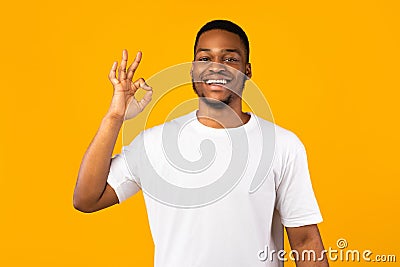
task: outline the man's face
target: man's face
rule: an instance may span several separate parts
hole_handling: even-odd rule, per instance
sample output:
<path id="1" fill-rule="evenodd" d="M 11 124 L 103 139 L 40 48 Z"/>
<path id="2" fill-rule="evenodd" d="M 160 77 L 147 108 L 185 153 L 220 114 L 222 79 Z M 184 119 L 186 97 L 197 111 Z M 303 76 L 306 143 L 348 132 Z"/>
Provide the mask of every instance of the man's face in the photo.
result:
<path id="1" fill-rule="evenodd" d="M 192 77 L 194 90 L 200 98 L 201 97 L 210 104 L 216 104 L 221 103 L 229 104 L 233 99 L 241 96 L 246 77 L 251 78 L 251 67 L 246 58 L 245 48 L 239 36 L 233 33 L 223 30 L 210 30 L 202 34 L 198 41 L 195 53 L 195 57 L 192 69 Z"/>

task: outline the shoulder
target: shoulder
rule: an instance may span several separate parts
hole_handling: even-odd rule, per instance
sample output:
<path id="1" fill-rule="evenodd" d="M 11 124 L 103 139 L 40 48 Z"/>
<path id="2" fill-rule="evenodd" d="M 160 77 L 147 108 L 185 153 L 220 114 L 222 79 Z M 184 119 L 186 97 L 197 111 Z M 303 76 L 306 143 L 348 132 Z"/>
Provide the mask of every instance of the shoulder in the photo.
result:
<path id="1" fill-rule="evenodd" d="M 297 134 L 290 130 L 275 124 L 275 133 L 277 145 L 278 145 L 286 149 L 294 150 L 296 151 L 304 148 L 304 146 L 301 140 Z"/>
<path id="2" fill-rule="evenodd" d="M 264 132 L 266 131 L 273 132 L 274 139 L 276 152 L 280 152 L 285 154 L 287 153 L 291 154 L 301 149 L 305 149 L 303 143 L 297 134 L 290 130 L 279 125 L 275 123 L 264 119 L 257 116 L 255 116 L 261 128 Z"/>

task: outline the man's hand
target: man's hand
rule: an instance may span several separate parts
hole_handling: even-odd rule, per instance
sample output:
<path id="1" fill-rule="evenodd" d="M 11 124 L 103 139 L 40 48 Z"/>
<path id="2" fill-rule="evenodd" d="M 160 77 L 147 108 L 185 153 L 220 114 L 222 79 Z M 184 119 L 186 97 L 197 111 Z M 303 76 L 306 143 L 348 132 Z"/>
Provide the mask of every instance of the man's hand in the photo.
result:
<path id="1" fill-rule="evenodd" d="M 127 120 L 133 118 L 139 114 L 151 100 L 153 91 L 151 87 L 146 84 L 144 79 L 140 78 L 133 82 L 132 80 L 135 72 L 138 67 L 143 53 L 138 52 L 133 63 L 126 70 L 128 59 L 128 54 L 127 50 L 123 50 L 121 64 L 118 68 L 118 79 L 116 76 L 118 62 L 114 62 L 109 74 L 109 78 L 114 88 L 114 92 L 111 104 L 108 113 L 111 117 L 115 117 L 122 120 Z M 140 88 L 147 90 L 144 96 L 139 102 L 135 97 L 135 93 Z"/>

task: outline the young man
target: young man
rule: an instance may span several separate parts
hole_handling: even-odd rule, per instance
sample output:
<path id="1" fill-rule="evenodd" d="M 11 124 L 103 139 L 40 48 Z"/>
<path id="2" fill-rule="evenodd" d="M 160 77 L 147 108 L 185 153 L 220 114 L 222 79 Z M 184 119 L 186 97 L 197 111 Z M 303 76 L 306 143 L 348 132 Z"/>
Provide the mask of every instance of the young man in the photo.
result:
<path id="1" fill-rule="evenodd" d="M 201 28 L 196 37 L 192 70 L 193 88 L 198 96 L 199 109 L 165 124 L 141 132 L 123 152 L 112 158 L 112 152 L 123 121 L 134 117 L 141 112 L 151 100 L 152 90 L 142 78 L 132 82 L 133 75 L 141 60 L 141 53 L 138 53 L 132 65 L 127 69 L 128 54 L 124 49 L 117 79 L 117 61 L 113 64 L 109 77 L 114 89 L 111 105 L 82 161 L 74 194 L 74 207 L 84 212 L 93 212 L 121 202 L 143 189 L 155 250 L 155 266 L 164 267 L 175 266 L 283 266 L 283 259 L 289 256 L 277 252 L 283 249 L 283 229 L 285 225 L 292 249 L 300 256 L 296 266 L 328 266 L 317 225 L 322 219 L 311 185 L 304 146 L 296 135 L 253 114 L 243 112 L 241 97 L 245 82 L 252 74 L 249 58 L 249 44 L 246 34 L 239 26 L 229 21 L 217 20 L 208 23 Z M 274 134 L 274 155 L 270 163 L 262 160 L 266 149 L 262 144 L 271 139 L 271 128 Z M 180 190 L 170 191 L 170 185 L 156 176 L 192 187 L 202 185 L 204 190 Z M 265 178 L 251 194 L 249 190 L 260 167 L 269 170 Z M 215 177 L 230 189 L 219 193 L 212 185 Z M 172 161 L 166 157 L 164 149 L 170 147 L 171 139 L 179 149 L 171 154 Z M 134 96 L 139 87 L 147 92 L 139 102 Z M 314 250 L 316 257 L 301 257 L 304 251 Z M 173 164 L 185 165 L 184 171 L 177 171 Z M 215 156 L 212 160 L 202 160 L 211 154 Z M 186 161 L 179 157 L 180 153 L 189 159 Z M 207 145 L 204 140 L 212 141 L 213 146 Z M 162 195 L 163 192 L 175 192 Z M 196 164 L 196 170 L 191 169 Z"/>

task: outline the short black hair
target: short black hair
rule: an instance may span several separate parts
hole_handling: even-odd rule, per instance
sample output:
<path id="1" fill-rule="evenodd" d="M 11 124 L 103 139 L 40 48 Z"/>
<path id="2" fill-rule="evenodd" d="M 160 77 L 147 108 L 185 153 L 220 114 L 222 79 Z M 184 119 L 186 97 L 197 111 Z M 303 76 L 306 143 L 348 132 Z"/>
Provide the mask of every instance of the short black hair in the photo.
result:
<path id="1" fill-rule="evenodd" d="M 200 36 L 205 32 L 212 30 L 224 30 L 235 34 L 239 36 L 245 47 L 245 52 L 247 64 L 249 61 L 249 43 L 248 38 L 246 34 L 242 28 L 236 24 L 230 21 L 226 20 L 214 20 L 207 23 L 198 31 L 195 42 L 194 47 L 194 56 L 196 53 L 196 49 Z"/>

